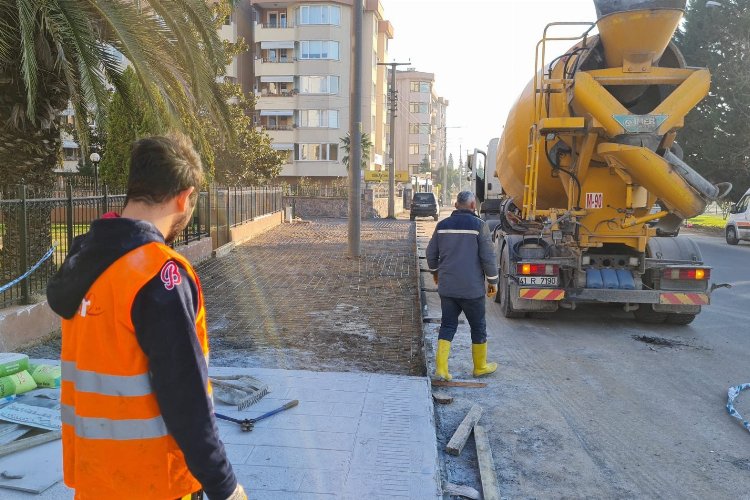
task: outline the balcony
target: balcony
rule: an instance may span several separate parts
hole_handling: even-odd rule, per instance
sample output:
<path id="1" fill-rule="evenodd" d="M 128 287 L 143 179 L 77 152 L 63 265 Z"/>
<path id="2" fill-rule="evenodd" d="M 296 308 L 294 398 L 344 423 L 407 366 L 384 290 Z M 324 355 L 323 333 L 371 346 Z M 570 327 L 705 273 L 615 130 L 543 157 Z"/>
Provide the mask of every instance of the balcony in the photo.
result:
<path id="1" fill-rule="evenodd" d="M 279 76 L 292 75 L 296 74 L 295 58 L 290 58 L 283 60 L 272 60 L 259 58 L 255 60 L 255 68 L 256 76 Z"/>
<path id="2" fill-rule="evenodd" d="M 278 25 L 258 24 L 256 28 L 255 38 L 257 42 L 292 41 L 296 39 L 296 31 L 294 27 L 291 23 L 286 23 L 285 26 Z"/>

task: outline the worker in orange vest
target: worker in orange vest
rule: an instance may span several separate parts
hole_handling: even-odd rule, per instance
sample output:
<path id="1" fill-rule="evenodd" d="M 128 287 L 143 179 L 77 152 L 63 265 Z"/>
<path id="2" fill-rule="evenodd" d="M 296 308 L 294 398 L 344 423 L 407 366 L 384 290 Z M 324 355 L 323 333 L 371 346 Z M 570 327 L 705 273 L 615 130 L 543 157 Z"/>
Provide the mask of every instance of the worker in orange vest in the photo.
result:
<path id="1" fill-rule="evenodd" d="M 218 434 L 207 371 L 208 345 L 204 300 L 198 277 L 188 261 L 168 246 L 186 226 L 197 203 L 203 176 L 201 162 L 189 139 L 181 135 L 145 138 L 133 144 L 126 200 L 121 216 L 111 213 L 93 222 L 88 233 L 76 238 L 62 266 L 47 288 L 49 304 L 62 318 L 62 390 L 61 395 L 64 474 L 65 483 L 75 490 L 75 499 L 111 499 L 168 500 L 198 498 L 242 500 L 247 498 L 236 478 Z"/>

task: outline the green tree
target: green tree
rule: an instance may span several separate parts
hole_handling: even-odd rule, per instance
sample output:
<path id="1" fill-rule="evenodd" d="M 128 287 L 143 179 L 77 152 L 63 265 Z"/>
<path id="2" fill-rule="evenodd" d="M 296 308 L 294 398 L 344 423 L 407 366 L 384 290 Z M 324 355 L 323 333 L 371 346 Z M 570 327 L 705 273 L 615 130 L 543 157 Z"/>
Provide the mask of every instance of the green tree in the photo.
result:
<path id="1" fill-rule="evenodd" d="M 369 134 L 362 133 L 361 144 L 362 150 L 361 161 L 361 165 L 364 170 L 369 164 L 370 155 L 373 145 Z M 340 138 L 344 155 L 341 160 L 346 166 L 348 171 L 350 164 L 350 151 L 351 147 L 350 140 L 350 132 L 344 137 Z"/>
<path id="2" fill-rule="evenodd" d="M 425 155 L 422 160 L 419 167 L 419 173 L 430 173 L 431 171 L 431 164 L 428 156 L 426 155 Z"/>
<path id="3" fill-rule="evenodd" d="M 750 88 L 750 6 L 746 0 L 721 0 L 716 6 L 714 2 L 691 1 L 688 6 L 683 27 L 676 35 L 676 42 L 682 51 L 689 66 L 701 66 L 709 68 L 712 74 L 711 93 L 686 117 L 684 129 L 678 134 L 678 141 L 684 150 L 685 160 L 713 182 L 729 181 L 735 185 L 731 196 L 735 201 L 750 185 Z"/>
<path id="4" fill-rule="evenodd" d="M 216 129 L 208 137 L 212 144 L 215 158 L 215 181 L 225 185 L 240 185 L 245 186 L 260 185 L 278 176 L 287 153 L 274 150 L 271 146 L 271 140 L 267 133 L 257 130 L 253 125 L 251 116 L 255 103 L 252 97 L 248 99 L 242 91 L 239 85 L 224 83 L 224 92 L 231 103 L 230 108 L 231 124 L 235 132 L 236 140 L 231 142 L 221 139 Z"/>
<path id="5" fill-rule="evenodd" d="M 121 190 L 125 188 L 127 184 L 130 154 L 132 143 L 138 139 L 150 135 L 162 134 L 167 131 L 169 118 L 165 103 L 159 95 L 148 96 L 141 86 L 134 71 L 130 67 L 123 73 L 123 78 L 128 94 L 134 102 L 147 102 L 152 98 L 156 106 L 131 106 L 129 101 L 121 92 L 115 92 L 107 108 L 108 120 L 106 126 L 106 136 L 110 138 L 105 149 L 102 154 L 102 159 L 99 165 L 99 175 L 102 182 L 112 189 Z"/>
<path id="6" fill-rule="evenodd" d="M 228 134 L 228 110 L 214 77 L 225 66 L 224 48 L 215 29 L 209 6 L 202 0 L 132 2 L 103 0 L 0 0 L 0 124 L 0 185 L 7 187 L 23 179 L 42 188 L 51 186 L 60 143 L 58 116 L 70 102 L 75 110 L 82 150 L 87 151 L 89 117 L 95 118 L 97 123 L 104 123 L 110 83 L 128 100 L 120 62 L 114 49 L 125 56 L 132 66 L 143 89 L 153 87 L 174 115 L 197 109 L 201 102 Z M 130 103 L 140 106 L 154 106 L 154 99 L 142 103 Z"/>

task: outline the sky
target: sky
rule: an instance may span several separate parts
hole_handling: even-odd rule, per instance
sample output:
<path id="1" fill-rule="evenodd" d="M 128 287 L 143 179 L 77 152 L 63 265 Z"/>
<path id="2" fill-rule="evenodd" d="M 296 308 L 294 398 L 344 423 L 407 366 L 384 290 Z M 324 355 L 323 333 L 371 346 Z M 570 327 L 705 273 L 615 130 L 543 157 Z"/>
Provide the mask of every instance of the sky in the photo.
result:
<path id="1" fill-rule="evenodd" d="M 388 61 L 408 62 L 419 71 L 435 73 L 435 88 L 438 95 L 448 99 L 447 120 L 447 129 L 448 153 L 452 153 L 457 163 L 459 149 L 485 149 L 491 138 L 500 136 L 509 111 L 525 86 L 533 76 L 535 47 L 548 23 L 562 21 L 595 21 L 595 12 L 592 0 L 381 0 L 386 18 L 394 26 L 394 39 L 390 41 Z M 556 56 L 566 51 L 573 42 L 560 42 L 549 49 Z M 584 29 L 574 28 L 577 33 Z"/>

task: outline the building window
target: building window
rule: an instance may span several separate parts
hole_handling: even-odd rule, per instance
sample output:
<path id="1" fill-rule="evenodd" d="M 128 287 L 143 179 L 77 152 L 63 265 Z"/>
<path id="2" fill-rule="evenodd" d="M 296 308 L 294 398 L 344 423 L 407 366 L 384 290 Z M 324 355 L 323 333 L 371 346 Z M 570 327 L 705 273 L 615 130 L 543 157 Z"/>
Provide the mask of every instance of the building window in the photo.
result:
<path id="1" fill-rule="evenodd" d="M 300 76 L 300 93 L 309 94 L 338 94 L 339 88 L 339 76 Z"/>
<path id="2" fill-rule="evenodd" d="M 318 59 L 339 60 L 339 42 L 333 41 L 300 41 L 300 59 L 306 60 L 311 59 Z"/>
<path id="3" fill-rule="evenodd" d="M 420 151 L 420 145 L 418 144 L 413 143 L 409 144 L 409 154 L 412 155 L 418 155 Z"/>
<path id="4" fill-rule="evenodd" d="M 430 124 L 425 124 L 409 123 L 409 134 L 431 134 L 431 128 Z"/>
<path id="5" fill-rule="evenodd" d="M 315 5 L 311 5 L 309 6 L 300 6 L 298 13 L 298 24 L 303 25 L 340 25 L 341 11 L 339 6 Z"/>
<path id="6" fill-rule="evenodd" d="M 428 82 L 420 82 L 419 87 L 419 92 L 422 93 L 430 93 L 430 83 Z"/>
<path id="7" fill-rule="evenodd" d="M 428 103 L 418 102 L 410 102 L 409 107 L 409 111 L 412 113 L 429 113 L 429 105 Z"/>
<path id="8" fill-rule="evenodd" d="M 420 170 L 421 164 L 409 164 L 409 172 L 412 174 L 418 174 Z"/>
<path id="9" fill-rule="evenodd" d="M 338 144 L 295 144 L 295 161 L 338 161 Z"/>
<path id="10" fill-rule="evenodd" d="M 63 155 L 65 161 L 78 161 L 80 158 L 80 148 L 69 148 L 65 147 L 67 148 L 63 148 Z"/>
<path id="11" fill-rule="evenodd" d="M 298 125 L 301 127 L 314 128 L 339 128 L 338 119 L 338 110 L 299 110 L 299 121 Z"/>
<path id="12" fill-rule="evenodd" d="M 410 84 L 410 91 L 413 92 L 419 92 L 419 83 L 421 82 L 415 81 L 411 81 Z"/>

